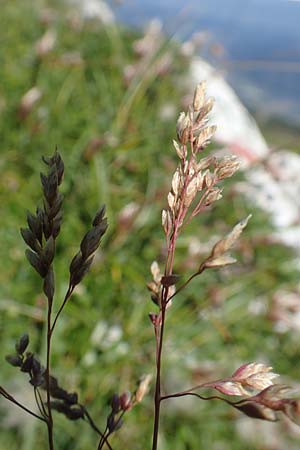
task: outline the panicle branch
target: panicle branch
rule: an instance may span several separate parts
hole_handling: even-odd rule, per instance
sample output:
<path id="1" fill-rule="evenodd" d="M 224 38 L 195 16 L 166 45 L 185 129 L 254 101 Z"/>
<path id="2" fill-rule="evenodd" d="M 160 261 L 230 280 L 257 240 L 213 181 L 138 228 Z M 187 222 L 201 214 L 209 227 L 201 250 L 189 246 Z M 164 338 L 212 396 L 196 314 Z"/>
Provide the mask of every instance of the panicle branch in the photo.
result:
<path id="1" fill-rule="evenodd" d="M 280 375 L 272 372 L 272 368 L 261 363 L 252 362 L 244 364 L 235 371 L 230 377 L 206 383 L 196 386 L 184 391 L 163 396 L 162 400 L 187 396 L 194 396 L 202 400 L 212 400 L 216 399 L 224 402 L 246 415 L 252 418 L 269 421 L 278 421 L 281 413 L 300 427 L 300 403 L 299 392 L 283 384 L 273 384 L 273 380 Z M 194 392 L 204 388 L 212 388 L 230 397 L 245 397 L 240 400 L 233 400 L 215 395 L 207 397 Z"/>

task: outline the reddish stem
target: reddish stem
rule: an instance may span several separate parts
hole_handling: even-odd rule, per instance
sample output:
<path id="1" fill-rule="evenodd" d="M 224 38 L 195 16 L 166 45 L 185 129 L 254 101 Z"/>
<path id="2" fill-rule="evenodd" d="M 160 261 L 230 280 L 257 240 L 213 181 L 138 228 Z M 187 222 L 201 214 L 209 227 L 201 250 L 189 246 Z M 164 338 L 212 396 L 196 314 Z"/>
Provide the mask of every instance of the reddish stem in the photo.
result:
<path id="1" fill-rule="evenodd" d="M 155 325 L 156 349 L 156 378 L 154 404 L 155 408 L 153 437 L 152 450 L 157 450 L 160 412 L 160 407 L 162 398 L 161 393 L 161 372 L 162 358 L 163 342 L 165 323 L 165 318 L 166 308 L 169 300 L 168 297 L 169 287 L 163 287 L 161 295 L 160 312 L 161 320 L 159 324 Z M 173 268 L 175 255 L 176 243 L 180 228 L 182 225 L 188 210 L 188 208 L 185 204 L 186 195 L 188 186 L 193 176 L 189 175 L 192 162 L 194 156 L 193 141 L 193 129 L 191 126 L 190 131 L 190 137 L 189 139 L 191 151 L 191 156 L 188 161 L 184 179 L 184 183 L 180 195 L 178 199 L 179 203 L 178 208 L 176 211 L 176 217 L 174 217 L 173 230 L 169 243 L 167 257 L 164 272 L 166 276 L 173 274 Z M 181 161 L 182 169 L 183 171 L 186 164 L 186 157 Z M 193 275 L 181 289 L 195 276 Z"/>
<path id="2" fill-rule="evenodd" d="M 156 374 L 155 397 L 154 396 L 155 409 L 154 424 L 153 437 L 152 450 L 156 450 L 157 448 L 158 439 L 159 423 L 160 414 L 161 392 L 161 361 L 163 342 L 164 327 L 165 319 L 165 307 L 163 306 L 161 313 L 162 314 L 161 319 L 161 324 L 159 336 L 159 340 L 157 350 L 157 369 Z"/>

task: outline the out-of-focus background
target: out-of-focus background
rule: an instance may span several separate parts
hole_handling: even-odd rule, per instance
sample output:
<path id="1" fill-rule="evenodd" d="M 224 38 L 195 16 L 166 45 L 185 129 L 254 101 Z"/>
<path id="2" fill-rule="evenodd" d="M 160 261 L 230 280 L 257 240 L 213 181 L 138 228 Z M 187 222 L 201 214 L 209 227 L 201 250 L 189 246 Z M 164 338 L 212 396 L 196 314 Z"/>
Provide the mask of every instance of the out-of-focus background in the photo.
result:
<path id="1" fill-rule="evenodd" d="M 300 90 L 300 2 L 284 0 L 144 1 L 131 0 L 108 3 L 98 0 L 32 1 L 11 0 L 1 4 L 0 75 L 0 202 L 1 220 L 0 243 L 0 296 L 1 384 L 23 403 L 34 405 L 32 391 L 25 375 L 4 362 L 5 355 L 13 351 L 15 341 L 25 331 L 29 331 L 32 349 L 44 360 L 45 300 L 41 292 L 41 282 L 25 260 L 19 228 L 25 225 L 26 210 L 34 211 L 41 197 L 38 174 L 42 170 L 41 155 L 51 155 L 57 145 L 65 162 L 66 172 L 62 190 L 65 196 L 63 229 L 59 238 L 55 267 L 57 284 L 56 306 L 60 304 L 67 286 L 68 266 L 95 211 L 105 201 L 110 226 L 93 268 L 64 311 L 53 340 L 53 372 L 68 391 L 76 390 L 98 424 L 103 427 L 109 409 L 107 405 L 112 393 L 133 390 L 140 375 L 154 372 L 154 337 L 148 314 L 155 309 L 145 285 L 151 278 L 149 267 L 153 260 L 164 262 L 164 244 L 160 216 L 177 162 L 172 144 L 177 116 L 187 105 L 196 84 L 206 78 L 208 93 L 217 99 L 212 120 L 219 128 L 209 151 L 235 153 L 241 158 L 243 170 L 225 185 L 224 198 L 212 209 L 194 221 L 180 240 L 175 266 L 178 274 L 191 274 L 218 238 L 228 232 L 237 221 L 252 212 L 253 216 L 235 252 L 239 262 L 228 269 L 205 274 L 176 299 L 168 317 L 164 363 L 164 389 L 169 392 L 230 374 L 245 361 L 257 361 L 269 364 L 282 375 L 281 382 L 298 387 L 300 377 L 300 263 L 298 254 L 300 243 L 300 158 L 299 154 Z M 299 449 L 300 428 L 285 421 L 275 424 L 251 420 L 221 404 L 180 399 L 163 406 L 159 449 L 266 450 Z M 17 448 L 21 450 L 46 449 L 45 428 L 0 398 L 0 449 Z M 150 393 L 141 404 L 128 414 L 124 425 L 112 441 L 114 448 L 150 449 L 153 407 Z M 71 423 L 56 413 L 56 445 L 61 450 L 84 450 L 96 448 L 97 436 L 83 423 Z"/>

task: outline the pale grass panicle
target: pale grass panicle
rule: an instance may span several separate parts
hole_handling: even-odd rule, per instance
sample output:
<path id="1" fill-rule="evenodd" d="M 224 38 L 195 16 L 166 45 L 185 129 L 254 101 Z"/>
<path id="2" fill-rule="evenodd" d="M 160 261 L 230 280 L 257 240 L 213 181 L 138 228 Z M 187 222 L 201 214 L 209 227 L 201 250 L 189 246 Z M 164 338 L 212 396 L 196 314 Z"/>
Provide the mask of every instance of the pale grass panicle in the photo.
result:
<path id="1" fill-rule="evenodd" d="M 188 284 L 207 269 L 215 269 L 235 263 L 236 259 L 229 254 L 247 225 L 251 215 L 238 222 L 229 233 L 212 247 L 208 257 L 199 263 L 197 271 L 180 284 L 182 278 L 174 273 L 177 239 L 192 218 L 205 211 L 221 198 L 223 188 L 219 185 L 224 179 L 232 177 L 239 168 L 239 160 L 234 156 L 226 156 L 219 159 L 212 155 L 204 155 L 204 151 L 210 142 L 216 129 L 215 125 L 208 125 L 209 114 L 213 107 L 214 98 L 206 98 L 206 85 L 204 81 L 196 87 L 192 103 L 188 106 L 188 110 L 179 114 L 176 128 L 177 138 L 173 143 L 179 162 L 171 181 L 171 188 L 167 196 L 168 207 L 162 211 L 162 226 L 165 234 L 167 255 L 163 275 L 156 262 L 151 265 L 153 281 L 148 284 L 152 299 L 159 309 L 158 313 L 150 313 L 149 316 L 154 328 L 156 343 L 156 359 L 155 410 L 152 450 L 157 450 L 160 419 L 160 407 L 162 401 L 176 397 L 195 396 L 202 400 L 219 399 L 250 417 L 273 421 L 279 420 L 279 410 L 294 421 L 299 409 L 299 403 L 286 398 L 277 403 L 265 399 L 263 393 L 274 388 L 282 385 L 273 385 L 273 381 L 278 375 L 273 372 L 270 366 L 256 362 L 244 364 L 229 377 L 195 386 L 183 391 L 171 394 L 162 394 L 162 374 L 161 369 L 163 342 L 166 314 L 175 296 L 183 291 Z M 234 401 L 216 395 L 207 397 L 199 394 L 195 391 L 208 388 L 215 389 L 225 395 L 243 397 L 242 400 Z"/>

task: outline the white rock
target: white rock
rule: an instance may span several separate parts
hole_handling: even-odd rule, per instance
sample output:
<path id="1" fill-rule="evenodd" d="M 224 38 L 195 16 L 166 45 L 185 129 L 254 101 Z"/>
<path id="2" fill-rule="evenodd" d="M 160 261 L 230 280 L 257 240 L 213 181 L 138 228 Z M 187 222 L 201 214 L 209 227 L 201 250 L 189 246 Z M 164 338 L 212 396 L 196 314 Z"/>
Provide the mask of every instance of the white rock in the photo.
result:
<path id="1" fill-rule="evenodd" d="M 96 19 L 100 20 L 103 24 L 111 24 L 115 22 L 115 17 L 113 12 L 107 3 L 101 0 L 70 0 L 70 2 L 79 6 L 81 14 L 84 19 Z"/>
<path id="2" fill-rule="evenodd" d="M 207 80 L 207 92 L 209 96 L 213 96 L 216 101 L 211 115 L 212 121 L 216 123 L 218 127 L 214 138 L 220 143 L 227 146 L 232 151 L 242 158 L 245 164 L 259 160 L 266 157 L 269 152 L 268 146 L 259 129 L 255 121 L 241 102 L 233 90 L 223 77 L 222 73 L 201 58 L 195 58 L 191 64 L 191 80 L 194 85 L 203 80 Z"/>

